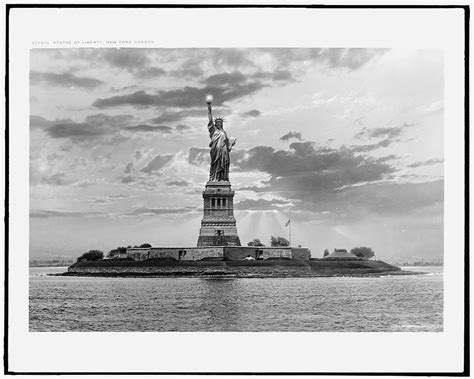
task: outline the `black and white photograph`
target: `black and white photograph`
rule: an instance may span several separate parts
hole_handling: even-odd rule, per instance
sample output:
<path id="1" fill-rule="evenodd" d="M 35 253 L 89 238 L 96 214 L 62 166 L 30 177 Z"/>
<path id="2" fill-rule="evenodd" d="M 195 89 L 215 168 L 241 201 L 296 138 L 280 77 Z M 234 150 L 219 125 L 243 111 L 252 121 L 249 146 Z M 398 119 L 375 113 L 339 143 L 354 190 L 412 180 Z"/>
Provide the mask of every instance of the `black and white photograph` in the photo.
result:
<path id="1" fill-rule="evenodd" d="M 115 338 L 126 331 L 129 338 L 169 338 L 202 338 L 203 350 L 218 349 L 211 339 L 265 338 L 278 334 L 281 349 L 286 338 L 339 338 L 411 338 L 441 342 L 447 332 L 462 337 L 451 325 L 463 326 L 463 291 L 451 296 L 457 271 L 462 279 L 464 259 L 463 241 L 452 236 L 463 236 L 463 208 L 462 165 L 451 171 L 455 159 L 463 156 L 463 89 L 452 91 L 454 53 L 434 44 L 382 44 L 360 39 L 350 45 L 320 37 L 309 44 L 260 38 L 254 43 L 245 34 L 257 36 L 254 18 L 276 31 L 281 9 L 149 9 L 130 9 L 130 25 L 148 25 L 156 14 L 156 29 L 169 30 L 157 21 L 179 22 L 186 42 L 168 40 L 144 26 L 145 34 L 122 31 L 114 38 L 108 29 L 94 38 L 79 29 L 73 20 L 69 32 L 51 39 L 48 27 L 36 37 L 33 32 L 22 51 L 22 116 L 24 132 L 11 147 L 11 155 L 22 153 L 19 175 L 23 177 L 22 201 L 11 184 L 12 203 L 23 203 L 22 250 L 10 243 L 9 262 L 21 261 L 27 277 L 21 290 L 23 334 L 37 338 L 80 338 Z M 239 16 L 238 11 L 251 12 L 242 42 L 226 36 L 225 21 Z M 38 10 L 38 23 L 43 11 L 60 26 L 76 17 L 73 9 L 52 9 Z M 77 9 L 77 21 L 89 19 L 94 28 L 103 9 Z M 118 30 L 128 10 L 107 10 L 113 30 Z M 322 9 L 299 9 L 303 25 L 309 13 L 325 16 Z M 12 95 L 11 123 L 19 112 Z M 451 351 L 462 363 L 462 344 Z M 420 351 L 421 361 L 434 359 L 427 351 Z M 229 38 L 225 43 L 209 43 L 209 38 Z M 313 346 L 301 344 L 289 357 Z M 339 372 L 365 370 L 356 364 Z M 413 366 L 401 364 L 400 371 L 411 371 Z M 373 351 L 368 342 L 357 349 Z M 349 24 L 340 34 L 352 33 Z M 315 362 L 310 373 L 321 370 Z M 231 365 L 218 371 L 235 371 Z M 208 365 L 198 372 L 214 371 Z M 184 357 L 192 353 L 182 346 Z M 190 43 L 192 33 L 199 42 Z M 462 8 L 455 15 L 462 20 Z"/>
<path id="2" fill-rule="evenodd" d="M 31 49 L 30 64 L 30 263 L 30 331 L 443 331 L 443 58 L 439 51 L 356 48 L 272 49 Z M 69 275 L 50 278 L 51 271 Z M 50 269 L 51 264 L 65 267 Z"/>

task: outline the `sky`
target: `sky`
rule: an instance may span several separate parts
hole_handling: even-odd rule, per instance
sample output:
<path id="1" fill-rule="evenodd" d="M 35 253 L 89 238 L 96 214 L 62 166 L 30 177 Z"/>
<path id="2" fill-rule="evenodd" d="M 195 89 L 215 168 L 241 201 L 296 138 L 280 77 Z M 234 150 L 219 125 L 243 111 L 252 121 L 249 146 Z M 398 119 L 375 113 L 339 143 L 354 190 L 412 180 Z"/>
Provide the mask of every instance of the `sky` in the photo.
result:
<path id="1" fill-rule="evenodd" d="M 73 49 L 32 49 L 30 55 L 30 258 L 57 255 L 77 256 L 93 248 L 106 252 L 116 247 L 149 243 L 155 246 L 196 246 L 202 215 L 202 192 L 209 175 L 209 158 L 206 95 L 213 95 L 213 115 L 225 117 L 224 130 L 238 141 L 231 153 L 230 181 L 235 192 L 234 205 L 239 235 L 243 245 L 255 238 L 268 245 L 271 236 L 288 237 L 287 219 L 291 219 L 292 245 L 310 247 L 313 257 L 321 257 L 325 249 L 367 246 L 374 248 L 377 258 L 391 260 L 401 257 L 438 257 L 443 255 L 443 116 L 443 54 L 437 50 L 312 48 L 214 49 L 77 48 Z"/>

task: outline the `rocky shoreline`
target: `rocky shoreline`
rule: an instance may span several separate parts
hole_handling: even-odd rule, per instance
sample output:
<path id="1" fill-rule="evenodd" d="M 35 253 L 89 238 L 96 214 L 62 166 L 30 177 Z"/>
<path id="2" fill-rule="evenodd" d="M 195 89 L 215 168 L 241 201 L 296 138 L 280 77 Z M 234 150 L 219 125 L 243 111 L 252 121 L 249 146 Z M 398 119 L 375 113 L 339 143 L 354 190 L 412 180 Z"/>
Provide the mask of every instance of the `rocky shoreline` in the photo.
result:
<path id="1" fill-rule="evenodd" d="M 115 260 L 88 262 L 79 262 L 71 265 L 66 273 L 56 274 L 62 276 L 121 277 L 165 277 L 169 278 L 184 277 L 217 278 L 270 278 L 313 277 L 375 277 L 393 275 L 411 275 L 424 274 L 419 272 L 404 271 L 397 267 L 381 261 L 359 261 L 337 260 L 331 261 L 320 259 L 303 260 L 277 259 L 258 261 L 231 261 L 213 260 L 191 261 L 178 261 L 167 259 L 154 259 L 143 261 Z"/>

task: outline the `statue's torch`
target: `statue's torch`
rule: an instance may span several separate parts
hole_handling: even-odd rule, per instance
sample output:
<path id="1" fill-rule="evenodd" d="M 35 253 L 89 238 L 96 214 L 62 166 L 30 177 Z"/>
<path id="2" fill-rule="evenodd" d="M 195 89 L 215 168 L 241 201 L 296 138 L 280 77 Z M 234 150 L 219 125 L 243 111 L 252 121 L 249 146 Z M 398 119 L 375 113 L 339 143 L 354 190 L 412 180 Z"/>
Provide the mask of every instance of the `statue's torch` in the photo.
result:
<path id="1" fill-rule="evenodd" d="M 209 94 L 209 95 L 206 96 L 206 102 L 208 106 L 208 110 L 209 122 L 211 123 L 213 122 L 212 117 L 211 104 L 213 100 L 213 96 Z"/>

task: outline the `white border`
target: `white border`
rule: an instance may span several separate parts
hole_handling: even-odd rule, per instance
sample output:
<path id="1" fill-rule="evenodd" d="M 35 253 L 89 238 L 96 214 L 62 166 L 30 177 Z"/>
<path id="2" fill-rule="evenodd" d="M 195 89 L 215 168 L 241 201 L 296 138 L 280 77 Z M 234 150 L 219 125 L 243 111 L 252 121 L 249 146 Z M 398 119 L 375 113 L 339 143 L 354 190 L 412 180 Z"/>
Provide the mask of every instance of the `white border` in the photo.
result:
<path id="1" fill-rule="evenodd" d="M 10 268 L 10 324 L 9 369 L 15 371 L 67 372 L 76 371 L 119 371 L 260 372 L 450 372 L 462 370 L 463 305 L 464 203 L 463 198 L 464 178 L 464 102 L 463 54 L 464 48 L 464 13 L 461 9 L 182 9 L 11 9 L 10 14 Z M 159 47 L 370 47 L 431 48 L 443 50 L 445 58 L 445 296 L 444 332 L 440 333 L 28 333 L 28 154 L 28 70 L 30 41 L 39 40 L 153 39 Z M 85 350 L 87 358 L 81 359 Z"/>

